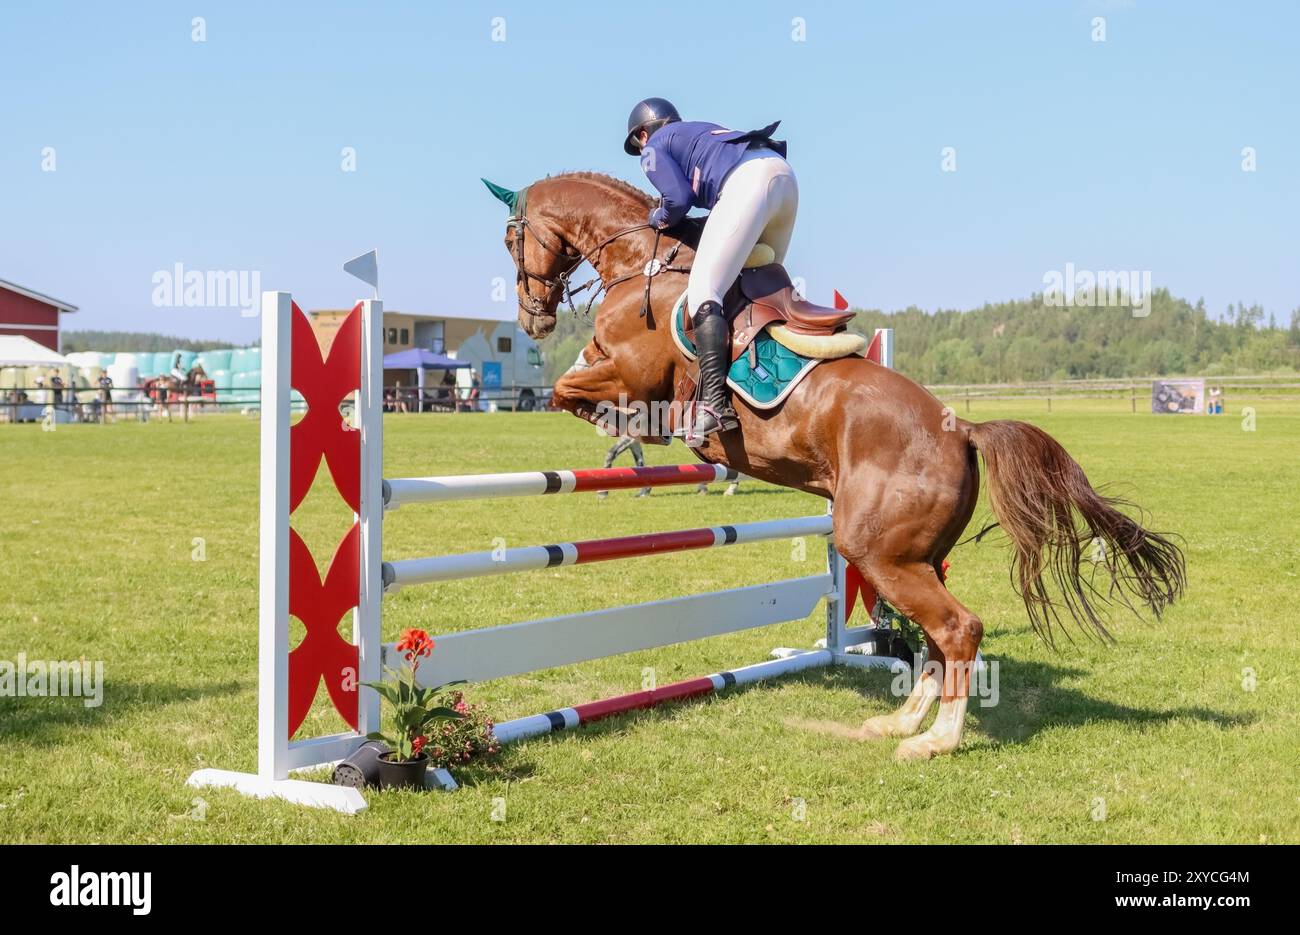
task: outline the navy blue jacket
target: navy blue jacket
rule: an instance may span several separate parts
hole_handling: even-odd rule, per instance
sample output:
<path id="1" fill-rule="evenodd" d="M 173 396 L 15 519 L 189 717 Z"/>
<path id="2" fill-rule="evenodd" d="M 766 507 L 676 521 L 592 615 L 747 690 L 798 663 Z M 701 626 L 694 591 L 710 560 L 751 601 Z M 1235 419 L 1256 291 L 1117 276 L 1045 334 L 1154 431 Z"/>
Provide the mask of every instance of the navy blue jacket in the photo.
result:
<path id="1" fill-rule="evenodd" d="M 669 227 L 681 221 L 693 206 L 711 210 L 716 205 L 724 179 L 740 160 L 751 141 L 762 140 L 784 159 L 787 150 L 785 142 L 770 139 L 780 121 L 758 130 L 742 131 L 730 130 L 709 122 L 675 122 L 663 126 L 650 137 L 642 153 L 641 163 L 649 180 L 662 194 L 662 205 L 651 212 L 648 223 L 657 227 Z"/>

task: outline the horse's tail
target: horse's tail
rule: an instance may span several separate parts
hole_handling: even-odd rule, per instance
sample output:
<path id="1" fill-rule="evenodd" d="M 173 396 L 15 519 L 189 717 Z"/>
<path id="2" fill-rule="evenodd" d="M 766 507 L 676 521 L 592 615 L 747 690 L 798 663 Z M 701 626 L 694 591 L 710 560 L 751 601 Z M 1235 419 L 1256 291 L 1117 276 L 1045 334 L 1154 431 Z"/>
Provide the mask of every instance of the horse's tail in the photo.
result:
<path id="1" fill-rule="evenodd" d="M 1058 603 L 1050 594 L 1043 577 L 1046 572 L 1056 584 L 1067 612 L 1082 628 L 1111 640 L 1095 603 L 1116 600 L 1136 613 L 1130 594 L 1157 616 L 1184 591 L 1186 576 L 1183 552 L 1167 537 L 1147 530 L 1118 508 L 1132 506 L 1125 501 L 1099 494 L 1090 484 L 1083 470 L 1056 440 L 1035 426 L 1016 421 L 999 420 L 970 425 L 970 443 L 982 454 L 987 467 L 989 498 L 994 514 L 1013 544 L 1012 579 L 1023 599 L 1036 632 L 1052 645 L 1052 623 L 1059 623 Z M 1104 567 L 1108 578 L 1103 592 L 1093 581 L 1098 566 Z M 1086 547 L 1094 569 L 1085 576 L 1080 566 Z"/>

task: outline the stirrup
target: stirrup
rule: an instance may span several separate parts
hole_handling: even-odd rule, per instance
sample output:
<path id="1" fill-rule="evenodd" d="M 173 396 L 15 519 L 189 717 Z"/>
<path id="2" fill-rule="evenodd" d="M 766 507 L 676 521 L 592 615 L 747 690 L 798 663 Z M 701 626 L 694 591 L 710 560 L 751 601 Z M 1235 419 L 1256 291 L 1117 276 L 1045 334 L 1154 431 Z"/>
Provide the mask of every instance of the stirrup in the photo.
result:
<path id="1" fill-rule="evenodd" d="M 724 433 L 738 428 L 738 417 L 731 407 L 725 406 L 720 410 L 703 403 L 696 402 L 692 406 L 684 430 L 684 441 L 688 447 L 698 447 L 704 443 L 709 435 Z M 702 421 L 705 425 L 701 432 L 698 427 Z"/>

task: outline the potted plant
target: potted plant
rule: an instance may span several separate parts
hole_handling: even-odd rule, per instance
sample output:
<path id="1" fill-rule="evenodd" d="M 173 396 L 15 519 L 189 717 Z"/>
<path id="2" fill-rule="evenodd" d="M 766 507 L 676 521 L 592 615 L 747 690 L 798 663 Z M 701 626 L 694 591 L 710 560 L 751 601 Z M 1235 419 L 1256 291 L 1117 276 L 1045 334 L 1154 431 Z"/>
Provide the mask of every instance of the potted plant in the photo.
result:
<path id="1" fill-rule="evenodd" d="M 469 703 L 460 691 L 450 690 L 443 693 L 443 703 L 460 715 L 459 719 L 440 724 L 423 749 L 430 759 L 430 769 L 467 767 L 472 762 L 489 762 L 501 752 L 501 746 L 494 734 L 494 720 L 476 704 Z"/>
<path id="2" fill-rule="evenodd" d="M 434 649 L 434 642 L 425 630 L 409 629 L 403 632 L 395 648 L 405 659 L 407 667 L 400 669 L 384 666 L 389 677 L 382 681 L 364 683 L 377 691 L 387 703 L 392 713 L 393 736 L 378 731 L 370 733 L 366 739 L 384 742 L 390 749 L 379 757 L 379 788 L 424 788 L 424 776 L 430 760 L 424 749 L 441 722 L 456 721 L 464 716 L 458 711 L 441 703 L 441 686 L 430 688 L 420 687 L 416 677 L 421 660 L 428 657 Z"/>

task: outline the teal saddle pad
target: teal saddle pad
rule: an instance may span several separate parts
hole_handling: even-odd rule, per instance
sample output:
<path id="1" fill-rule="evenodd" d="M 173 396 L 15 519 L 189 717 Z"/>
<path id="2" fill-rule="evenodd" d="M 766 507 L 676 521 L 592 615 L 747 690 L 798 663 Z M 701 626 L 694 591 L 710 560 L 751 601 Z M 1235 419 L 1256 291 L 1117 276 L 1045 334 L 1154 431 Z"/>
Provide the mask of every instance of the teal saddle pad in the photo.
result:
<path id="1" fill-rule="evenodd" d="M 751 367 L 751 354 L 749 349 L 731 364 L 728 374 L 728 386 L 750 405 L 759 409 L 768 409 L 779 405 L 805 375 L 822 360 L 805 357 L 785 347 L 770 336 L 765 329 L 753 341 L 754 362 Z M 693 360 L 696 356 L 694 344 L 687 338 L 683 310 L 685 301 L 679 301 L 674 309 L 672 320 L 675 338 L 679 348 Z"/>

